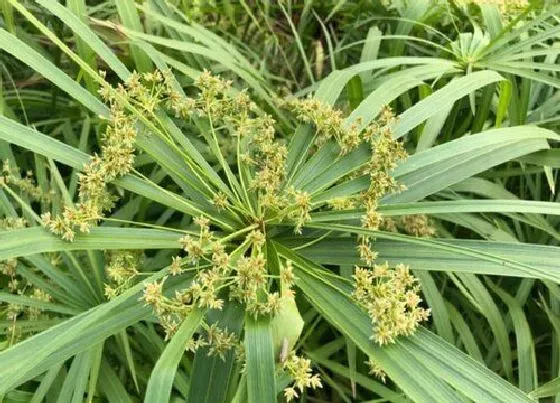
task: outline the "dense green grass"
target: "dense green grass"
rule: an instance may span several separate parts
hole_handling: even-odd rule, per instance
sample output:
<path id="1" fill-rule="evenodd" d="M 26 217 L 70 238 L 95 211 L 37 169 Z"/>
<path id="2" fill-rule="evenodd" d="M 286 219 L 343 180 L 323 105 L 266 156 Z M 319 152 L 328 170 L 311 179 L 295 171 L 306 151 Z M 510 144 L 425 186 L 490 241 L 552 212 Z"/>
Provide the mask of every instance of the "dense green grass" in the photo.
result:
<path id="1" fill-rule="evenodd" d="M 551 1 L 532 1 L 521 9 L 438 0 L 399 1 L 213 2 L 168 1 L 2 0 L 0 37 L 1 79 L 0 157 L 5 162 L 0 191 L 0 400 L 8 402 L 39 401 L 256 402 L 285 401 L 285 392 L 296 391 L 301 401 L 320 402 L 364 401 L 479 402 L 556 401 L 560 396 L 560 209 L 556 192 L 560 157 L 556 147 L 560 125 L 558 46 L 560 8 Z M 417 280 L 423 306 L 432 313 L 411 335 L 399 335 L 394 343 L 378 344 L 380 331 L 356 291 L 355 267 L 373 267 L 356 248 L 366 241 L 378 255 L 375 264 L 408 265 Z M 207 303 L 193 293 L 193 284 L 203 284 L 212 266 L 210 247 L 230 259 L 211 286 L 217 288 Z M 262 267 L 265 278 L 252 294 L 235 298 L 242 272 Z M 164 72 L 165 80 L 140 79 L 149 93 L 134 93 L 133 88 L 100 96 L 140 73 Z M 290 389 L 299 379 L 292 366 L 309 367 L 323 386 Z M 117 114 L 133 132 L 132 144 L 112 143 Z M 102 174 L 95 191 L 85 189 L 80 174 L 89 169 Z M 109 145 L 135 159 L 109 174 L 115 163 Z M 72 209 L 76 202 L 91 203 L 82 222 Z M 381 225 L 365 225 L 363 215 L 381 213 Z M 401 145 L 409 156 L 390 166 Z M 204 91 L 212 85 L 227 87 L 205 98 Z M 382 184 L 391 179 L 406 187 L 398 191 Z M 97 195 L 115 204 L 96 209 Z M 351 133 L 359 133 L 359 139 L 344 153 Z M 392 135 L 384 139 L 376 130 L 378 123 Z M 382 118 L 388 105 L 396 118 Z M 99 166 L 91 163 L 91 155 L 99 155 Z M 231 87 L 212 79 L 231 80 Z M 257 281 L 253 270 L 246 281 Z M 273 175 L 259 176 L 266 167 Z"/>

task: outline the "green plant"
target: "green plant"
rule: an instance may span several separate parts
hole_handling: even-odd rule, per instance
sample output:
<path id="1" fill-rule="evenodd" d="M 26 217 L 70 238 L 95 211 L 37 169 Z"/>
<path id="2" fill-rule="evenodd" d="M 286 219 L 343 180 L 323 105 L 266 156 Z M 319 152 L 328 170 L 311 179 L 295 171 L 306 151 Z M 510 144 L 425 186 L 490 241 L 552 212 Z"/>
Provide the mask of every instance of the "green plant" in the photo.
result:
<path id="1" fill-rule="evenodd" d="M 1 323 L 0 392 L 7 401 L 80 400 L 147 401 L 265 402 L 304 397 L 321 401 L 368 399 L 431 401 L 525 401 L 558 393 L 558 285 L 558 205 L 553 194 L 558 153 L 550 146 L 560 139 L 553 129 L 557 118 L 554 38 L 558 29 L 551 9 L 504 26 L 494 6 L 462 10 L 431 6 L 429 1 L 396 10 L 407 14 L 394 21 L 395 35 L 370 28 L 358 61 L 351 47 L 336 50 L 349 66 L 329 74 L 301 92 L 314 96 L 279 98 L 269 72 L 260 72 L 250 61 L 254 54 L 237 48 L 184 16 L 180 8 L 163 1 L 104 3 L 88 10 L 84 1 L 70 1 L 66 7 L 53 0 L 24 3 L 8 0 L 2 9 L 9 32 L 0 29 L 0 47 L 9 54 L 6 78 L 17 83 L 3 98 L 0 120 L 0 154 L 7 161 L 0 183 L 2 286 L 0 300 L 8 320 Z M 450 19 L 431 31 L 419 22 L 467 11 L 475 29 L 452 36 Z M 312 43 L 313 25 L 292 29 L 295 51 L 303 55 Z M 350 5 L 328 12 L 342 27 L 354 14 Z M 265 17 L 290 14 L 292 5 L 265 6 Z M 395 45 L 378 59 L 381 39 Z M 56 56 L 51 61 L 41 45 L 48 41 Z M 309 60 L 288 67 L 310 72 Z M 240 12 L 226 4 L 222 19 Z M 535 58 L 508 67 L 505 61 Z M 20 88 L 38 79 L 37 90 Z M 539 121 L 550 128 L 520 124 Z M 473 23 L 484 21 L 485 32 Z M 304 87 L 307 78 L 293 84 Z"/>

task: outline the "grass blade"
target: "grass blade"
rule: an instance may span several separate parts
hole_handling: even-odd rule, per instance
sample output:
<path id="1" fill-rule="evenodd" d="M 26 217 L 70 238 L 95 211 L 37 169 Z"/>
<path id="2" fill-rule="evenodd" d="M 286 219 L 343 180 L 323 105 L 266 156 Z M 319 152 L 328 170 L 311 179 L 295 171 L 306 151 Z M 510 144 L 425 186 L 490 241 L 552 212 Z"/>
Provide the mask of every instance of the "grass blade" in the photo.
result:
<path id="1" fill-rule="evenodd" d="M 274 350 L 272 332 L 270 325 L 270 321 L 264 318 L 255 319 L 248 316 L 245 323 L 245 342 L 247 366 L 247 381 L 248 399 L 249 403 L 272 403 L 276 402 L 276 387 L 275 364 Z"/>
<path id="2" fill-rule="evenodd" d="M 170 400 L 172 387 L 178 365 L 185 351 L 185 346 L 188 340 L 192 338 L 193 334 L 198 328 L 206 312 L 200 309 L 194 309 L 184 320 L 179 328 L 166 347 L 156 364 L 151 374 L 147 387 L 144 401 L 147 403 L 157 403 Z"/>

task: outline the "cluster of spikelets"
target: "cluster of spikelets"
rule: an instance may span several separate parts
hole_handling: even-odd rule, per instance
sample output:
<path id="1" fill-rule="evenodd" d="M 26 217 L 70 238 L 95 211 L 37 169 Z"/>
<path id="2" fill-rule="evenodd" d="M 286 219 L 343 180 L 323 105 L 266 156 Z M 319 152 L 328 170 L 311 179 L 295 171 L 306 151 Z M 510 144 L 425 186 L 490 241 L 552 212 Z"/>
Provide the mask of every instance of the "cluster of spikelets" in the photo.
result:
<path id="1" fill-rule="evenodd" d="M 170 275 L 178 275 L 186 271 L 196 271 L 195 278 L 188 288 L 176 291 L 173 297 L 164 296 L 162 291 L 164 280 L 146 285 L 143 297 L 144 301 L 152 306 L 169 338 L 185 317 L 195 307 L 221 310 L 224 304 L 223 296 L 226 288 L 230 299 L 243 303 L 248 313 L 255 315 L 274 315 L 279 309 L 284 298 L 291 297 L 294 278 L 291 264 L 288 262 L 281 267 L 279 276 L 268 274 L 263 247 L 265 243 L 264 234 L 257 230 L 249 232 L 237 252 L 227 253 L 222 241 L 214 238 L 207 219 L 200 217 L 195 220 L 200 229 L 199 236 L 186 235 L 180 240 L 186 254 L 186 258 L 174 257 L 169 268 Z M 276 280 L 279 284 L 280 292 L 268 290 L 271 280 Z"/>
<path id="2" fill-rule="evenodd" d="M 213 76 L 205 70 L 196 81 L 195 85 L 200 92 L 195 102 L 197 106 L 195 111 L 197 115 L 206 117 L 210 122 L 212 133 L 223 135 L 216 138 L 215 143 L 230 144 L 230 150 L 233 144 L 223 139 L 235 138 L 238 170 L 242 172 L 245 168 L 254 170 L 254 175 L 245 185 L 251 190 L 257 193 L 258 202 L 257 210 L 252 213 L 260 217 L 264 216 L 267 211 L 280 211 L 285 208 L 289 200 L 288 193 L 281 193 L 281 185 L 285 177 L 285 162 L 287 155 L 287 147 L 275 138 L 275 121 L 270 115 L 258 111 L 258 107 L 250 98 L 246 91 L 242 91 L 232 96 L 231 82 Z M 230 202 L 225 195 L 218 193 L 214 198 L 214 204 L 221 209 L 227 208 Z M 218 126 L 224 128 L 225 134 L 218 130 Z M 241 182 L 248 179 L 240 175 Z"/>
<path id="3" fill-rule="evenodd" d="M 205 257 L 198 254 L 203 253 L 206 242 L 212 254 L 210 258 L 211 268 L 198 273 L 197 277 L 190 290 L 193 300 L 198 300 L 198 305 L 221 310 L 224 302 L 218 295 L 220 287 L 228 287 L 230 291 L 230 298 L 234 297 L 246 303 L 248 310 L 264 312 L 270 309 L 274 309 L 273 305 L 266 306 L 258 301 L 257 295 L 260 289 L 267 295 L 267 300 L 273 300 L 274 296 L 265 289 L 268 282 L 265 257 L 262 249 L 264 245 L 264 235 L 258 231 L 254 231 L 249 234 L 248 239 L 252 246 L 251 256 L 241 256 L 235 261 L 224 249 L 221 243 L 217 242 L 212 243 L 207 223 L 199 219 L 198 223 L 201 227 L 200 241 L 193 241 L 189 235 L 181 239 L 189 259 L 195 264 L 197 263 L 191 260 Z"/>
<path id="4" fill-rule="evenodd" d="M 121 294 L 132 285 L 135 278 L 139 273 L 137 268 L 140 260 L 140 255 L 131 251 L 118 251 L 116 252 L 108 253 L 106 257 L 107 264 L 105 270 L 109 283 L 105 285 L 105 295 L 109 300 Z"/>
<path id="5" fill-rule="evenodd" d="M 9 160 L 4 160 L 0 177 L 0 184 L 12 197 L 21 197 L 27 200 L 36 201 L 48 205 L 54 197 L 54 191 L 46 191 L 36 184 L 32 171 L 27 171 L 23 176 L 17 167 L 10 164 Z M 50 295 L 28 282 L 18 274 L 18 259 L 8 259 L 0 263 L 0 282 L 6 282 L 8 291 L 13 294 L 20 295 L 45 302 L 51 301 Z M 19 319 L 34 321 L 49 317 L 39 308 L 8 303 L 0 305 L 1 310 L 8 323 L 5 333 L 8 337 L 6 346 L 9 346 L 22 339 L 24 335 L 17 323 Z M 0 230 L 12 230 L 26 228 L 29 224 L 25 218 L 19 217 L 7 217 L 0 220 Z"/>
<path id="6" fill-rule="evenodd" d="M 355 296 L 360 295 L 361 303 L 369 311 L 372 321 L 374 337 L 379 344 L 384 344 L 377 338 L 377 327 L 380 323 L 377 310 L 366 301 L 370 299 L 369 294 L 379 294 L 379 283 L 385 281 L 381 279 L 375 280 L 376 274 L 391 272 L 393 276 L 400 275 L 412 284 L 404 289 L 402 280 L 396 283 L 401 287 L 401 292 L 395 295 L 395 299 L 401 299 L 400 305 L 402 309 L 397 309 L 400 317 L 407 316 L 402 323 L 408 323 L 406 335 L 414 331 L 419 323 L 427 319 L 430 313 L 430 309 L 425 309 L 418 306 L 421 301 L 418 296 L 420 290 L 414 278 L 410 274 L 407 267 L 402 265 L 392 270 L 386 265 L 374 266 L 373 272 L 364 269 L 356 268 L 356 275 L 361 277 L 360 282 L 356 281 Z M 431 225 L 430 221 L 425 214 L 399 216 L 398 218 L 384 217 L 381 224 L 382 229 L 394 232 L 402 231 L 416 237 L 431 237 L 437 232 Z M 387 374 L 375 359 L 370 357 L 366 364 L 370 367 L 369 373 L 375 376 L 383 382 L 386 381 Z M 393 330 L 388 333 L 399 333 L 399 326 L 395 326 L 384 319 L 385 326 Z M 388 307 L 400 303 L 395 301 L 379 302 Z M 357 288 L 359 284 L 363 285 L 361 289 Z M 399 275 L 396 271 L 401 270 Z M 393 285 L 387 287 L 393 288 Z"/>
<path id="7" fill-rule="evenodd" d="M 52 200 L 53 193 L 48 192 L 44 192 L 41 187 L 37 186 L 33 177 L 33 171 L 26 171 L 25 176 L 21 176 L 18 168 L 10 165 L 9 160 L 6 159 L 3 163 L 2 170 L 2 175 L 0 175 L 0 184 L 5 187 L 14 187 L 21 193 L 26 195 L 30 198 L 35 201 L 48 202 Z"/>
<path id="8" fill-rule="evenodd" d="M 429 218 L 423 214 L 416 214 L 414 215 L 406 215 L 395 218 L 391 217 L 383 217 L 380 227 L 380 229 L 392 232 L 399 232 L 399 230 L 407 234 L 417 237 L 430 237 L 434 236 L 436 232 L 435 228 L 431 224 Z"/>
<path id="9" fill-rule="evenodd" d="M 201 330 L 197 338 L 191 338 L 187 343 L 185 347 L 186 351 L 196 352 L 202 347 L 207 347 L 207 356 L 218 356 L 220 359 L 225 360 L 225 354 L 232 350 L 235 351 L 236 358 L 239 362 L 243 362 L 245 357 L 243 344 L 240 341 L 237 335 L 233 332 L 229 332 L 227 328 L 222 328 L 216 323 L 209 325 L 203 322 L 201 325 Z"/>
<path id="10" fill-rule="evenodd" d="M 376 361 L 371 357 L 369 357 L 367 362 L 366 363 L 369 368 L 369 374 L 373 375 L 383 382 L 384 383 L 386 382 L 387 374 L 377 361 Z"/>
<path id="11" fill-rule="evenodd" d="M 5 333 L 8 337 L 7 342 L 7 346 L 11 346 L 24 338 L 24 334 L 18 324 L 18 320 L 35 321 L 49 319 L 49 316 L 43 312 L 40 308 L 29 306 L 23 306 L 15 304 L 6 304 L 4 310 L 7 323 Z M 29 284 L 27 284 L 15 290 L 11 288 L 10 289 L 15 295 L 24 295 L 29 298 L 42 302 L 51 302 L 51 296 L 42 290 Z"/>
<path id="12" fill-rule="evenodd" d="M 0 262 L 0 282 L 7 281 L 7 288 L 10 293 L 17 295 L 22 295 L 40 301 L 47 302 L 51 301 L 51 296 L 42 290 L 27 282 L 18 274 L 18 259 L 9 259 L 4 261 Z M 0 304 L 0 310 L 8 323 L 5 332 L 8 337 L 7 346 L 13 345 L 17 341 L 21 339 L 23 335 L 20 330 L 17 323 L 18 319 L 23 319 L 33 321 L 48 318 L 40 308 L 29 306 L 22 306 L 15 304 L 7 303 L 9 304 Z M 0 229 L 18 229 L 27 227 L 27 222 L 22 218 L 5 218 L 0 221 Z"/>
<path id="13" fill-rule="evenodd" d="M 299 394 L 308 388 L 314 389 L 323 387 L 321 381 L 319 374 L 312 372 L 311 364 L 311 360 L 298 356 L 292 352 L 283 364 L 283 368 L 291 378 L 294 380 L 292 385 L 285 388 L 284 393 L 285 398 L 289 402 L 299 397 Z"/>
<path id="14" fill-rule="evenodd" d="M 354 276 L 355 282 L 354 298 L 366 309 L 372 321 L 373 329 L 372 339 L 381 345 L 395 342 L 396 338 L 401 335 L 410 335 L 414 333 L 420 322 L 427 320 L 429 315 L 429 309 L 425 309 L 419 306 L 421 299 L 418 294 L 420 290 L 416 279 L 410 272 L 407 266 L 401 265 L 391 268 L 386 264 L 374 265 L 373 269 L 367 269 L 356 267 Z"/>
<path id="15" fill-rule="evenodd" d="M 354 277 L 355 281 L 354 298 L 367 311 L 372 323 L 372 334 L 371 339 L 377 343 L 383 345 L 395 342 L 397 337 L 413 335 L 420 323 L 428 319 L 431 310 L 423 308 L 419 305 L 422 300 L 419 296 L 420 289 L 416 279 L 410 272 L 407 266 L 401 265 L 391 268 L 386 264 L 376 265 L 371 269 L 356 267 Z M 382 368 L 370 357 L 369 364 L 371 373 L 376 376 L 384 382 L 386 375 Z"/>
<path id="16" fill-rule="evenodd" d="M 79 201 L 74 205 L 66 206 L 61 215 L 52 218 L 50 212 L 42 215 L 43 223 L 54 233 L 69 241 L 73 241 L 77 232 L 87 233 L 92 226 L 102 219 L 105 213 L 113 208 L 117 198 L 109 189 L 109 183 L 133 170 L 135 143 L 138 132 L 139 120 L 139 113 L 149 117 L 153 115 L 158 106 L 165 104 L 175 93 L 170 82 L 164 79 L 164 75 L 160 72 L 140 74 L 133 73 L 124 85 L 119 84 L 116 89 L 108 86 L 100 88 L 100 96 L 110 105 L 110 115 L 108 119 L 106 129 L 102 136 L 100 152 L 92 157 L 79 175 Z M 174 106 L 179 107 L 183 103 L 177 102 Z"/>
<path id="17" fill-rule="evenodd" d="M 358 123 L 353 124 L 348 127 L 344 126 L 344 117 L 341 110 L 335 110 L 329 105 L 316 99 L 297 99 L 293 98 L 282 102 L 283 106 L 293 112 L 299 120 L 313 124 L 316 129 L 315 145 L 320 146 L 333 139 L 339 144 L 342 156 L 346 154 L 355 148 L 362 142 L 361 135 L 361 131 Z"/>
<path id="18" fill-rule="evenodd" d="M 333 199 L 329 203 L 333 209 L 342 210 L 356 208 L 365 208 L 365 213 L 362 219 L 362 226 L 369 230 L 378 230 L 382 220 L 381 214 L 377 211 L 379 200 L 387 193 L 403 190 L 405 188 L 398 184 L 391 174 L 398 162 L 406 158 L 407 154 L 401 142 L 395 141 L 392 137 L 392 126 L 397 122 L 391 110 L 387 107 L 383 108 L 377 120 L 368 125 L 365 129 L 361 129 L 359 121 L 349 125 L 345 124 L 341 111 L 336 110 L 329 105 L 315 99 L 285 101 L 284 105 L 296 114 L 297 118 L 304 122 L 313 124 L 316 128 L 315 144 L 319 146 L 333 139 L 337 142 L 342 156 L 360 147 L 369 147 L 371 158 L 360 171 L 353 174 L 369 177 L 369 184 L 368 189 L 357 196 Z M 373 264 L 377 256 L 371 246 L 371 238 L 367 236 L 361 236 L 359 248 L 361 258 L 369 265 Z M 305 199 L 304 208 L 300 207 L 299 211 L 305 211 L 305 214 L 300 216 L 297 222 L 296 230 L 300 230 L 305 223 L 310 218 L 309 211 L 311 204 L 311 197 L 304 193 Z"/>
<path id="19" fill-rule="evenodd" d="M 104 87 L 99 91 L 110 106 L 110 115 L 99 155 L 94 155 L 79 176 L 79 201 L 75 205 L 67 206 L 61 215 L 54 217 L 49 213 L 42 214 L 43 224 L 56 234 L 69 241 L 74 240 L 77 232 L 87 233 L 92 226 L 104 217 L 105 213 L 113 208 L 117 198 L 108 188 L 110 182 L 133 170 L 135 143 L 139 128 L 146 126 L 139 119 L 139 115 L 151 117 L 159 107 L 169 110 L 178 118 L 208 118 L 214 139 L 209 139 L 209 146 L 214 140 L 218 147 L 232 136 L 237 138 L 237 164 L 253 168 L 254 176 L 247 186 L 258 194 L 258 211 L 254 212 L 254 216 L 263 217 L 268 209 L 285 216 L 295 217 L 300 221 L 310 219 L 307 213 L 309 206 L 307 194 L 290 189 L 280 192 L 280 188 L 285 175 L 286 146 L 275 138 L 275 121 L 269 114 L 255 112 L 259 109 L 244 90 L 232 96 L 231 82 L 217 78 L 205 70 L 194 83 L 199 92 L 195 98 L 187 97 L 176 90 L 170 71 L 153 73 L 133 74 L 126 83 L 115 88 Z M 212 200 L 218 209 L 231 208 L 231 200 L 222 192 L 215 192 Z M 284 211 L 294 201 L 299 211 Z M 227 128 L 229 136 L 217 136 L 222 128 Z M 240 153 L 240 142 L 246 146 Z"/>

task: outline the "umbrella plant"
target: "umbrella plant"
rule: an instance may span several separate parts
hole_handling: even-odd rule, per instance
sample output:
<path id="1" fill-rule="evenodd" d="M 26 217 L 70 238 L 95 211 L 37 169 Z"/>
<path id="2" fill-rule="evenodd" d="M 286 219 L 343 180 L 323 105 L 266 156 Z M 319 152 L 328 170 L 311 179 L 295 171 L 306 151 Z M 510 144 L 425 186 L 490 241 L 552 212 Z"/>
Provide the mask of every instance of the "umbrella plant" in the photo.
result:
<path id="1" fill-rule="evenodd" d="M 555 48 L 532 50 L 531 46 L 556 37 L 552 11 L 543 13 L 524 25 L 502 25 L 499 6 L 482 7 L 487 33 L 477 27 L 453 40 L 437 33 L 421 42 L 441 54 L 376 57 L 365 47 L 360 62 L 334 70 L 296 95 L 281 96 L 245 54 L 214 33 L 192 22 L 167 2 L 116 1 L 119 23 L 85 15 L 85 2 L 41 0 L 29 4 L 8 0 L 4 15 L 20 18 L 58 53 L 51 61 L 36 41 L 12 28 L 0 29 L 0 48 L 54 90 L 57 115 L 49 116 L 39 108 L 29 117 L 6 100 L 0 120 L 1 154 L 5 161 L 0 182 L 2 285 L 0 301 L 6 304 L 0 356 L 0 395 L 8 400 L 115 401 L 270 402 L 303 398 L 319 401 L 375 396 L 386 401 L 525 401 L 555 393 L 557 380 L 538 389 L 535 344 L 523 307 L 537 279 L 556 298 L 560 250 L 552 245 L 519 242 L 502 217 L 558 241 L 558 234 L 546 217 L 560 214 L 556 202 L 522 200 L 481 174 L 555 154 L 552 147 L 560 138 L 553 129 L 523 124 L 552 116 L 558 111 L 539 99 L 559 85 L 554 77 L 532 70 L 548 68 Z M 412 40 L 410 14 L 398 21 L 399 32 L 382 40 Z M 42 92 L 22 91 L 17 101 L 45 103 Z M 441 222 L 467 228 L 472 239 L 459 239 Z M 510 102 L 532 81 L 540 87 L 520 102 Z M 536 163 L 545 175 L 549 187 L 554 187 L 551 164 Z M 456 132 L 469 134 L 453 136 L 455 120 L 466 109 L 470 115 Z M 543 314 L 556 324 L 555 308 L 541 299 Z M 421 95 L 415 102 L 397 102 L 416 88 Z M 428 1 L 402 11 L 424 15 Z M 102 40 L 115 35 L 122 41 L 117 48 Z M 546 61 L 508 63 L 534 56 Z M 495 278 L 520 281 L 510 288 Z M 492 215 L 495 226 L 474 214 Z M 306 51 L 296 31 L 297 49 Z M 442 130 L 449 134 L 443 142 L 437 139 Z M 538 110 L 527 118 L 529 107 Z"/>

